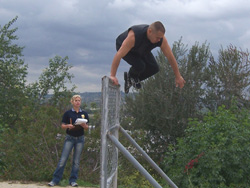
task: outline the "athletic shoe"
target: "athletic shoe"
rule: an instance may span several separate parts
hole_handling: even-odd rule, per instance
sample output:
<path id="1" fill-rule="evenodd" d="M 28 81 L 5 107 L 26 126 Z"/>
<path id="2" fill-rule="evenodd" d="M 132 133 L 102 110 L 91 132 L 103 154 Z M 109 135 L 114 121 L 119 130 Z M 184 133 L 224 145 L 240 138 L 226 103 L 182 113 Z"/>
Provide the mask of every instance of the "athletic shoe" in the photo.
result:
<path id="1" fill-rule="evenodd" d="M 130 77 L 131 82 L 134 88 L 139 89 L 141 88 L 141 84 L 139 78 L 134 78 Z"/>
<path id="2" fill-rule="evenodd" d="M 129 93 L 129 90 L 132 85 L 131 82 L 129 74 L 126 72 L 124 72 L 124 78 L 125 82 L 124 86 L 124 90 L 126 94 Z"/>
<path id="3" fill-rule="evenodd" d="M 76 182 L 72 182 L 69 184 L 73 187 L 78 187 L 78 184 Z"/>
<path id="4" fill-rule="evenodd" d="M 48 183 L 48 186 L 52 187 L 56 185 L 56 183 L 55 183 L 52 181 Z"/>

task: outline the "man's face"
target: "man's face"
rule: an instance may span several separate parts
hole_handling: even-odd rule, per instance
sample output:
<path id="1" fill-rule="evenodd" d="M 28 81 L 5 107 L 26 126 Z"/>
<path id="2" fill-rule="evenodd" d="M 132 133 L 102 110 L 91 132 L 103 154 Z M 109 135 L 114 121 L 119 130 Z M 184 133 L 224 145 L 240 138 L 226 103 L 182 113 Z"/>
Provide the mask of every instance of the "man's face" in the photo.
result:
<path id="1" fill-rule="evenodd" d="M 165 34 L 160 31 L 157 32 L 150 29 L 149 28 L 148 35 L 148 39 L 149 39 L 151 43 L 156 43 L 160 41 L 164 36 L 164 35 Z"/>
<path id="2" fill-rule="evenodd" d="M 74 99 L 73 102 L 73 106 L 76 107 L 80 107 L 81 103 L 81 99 L 78 97 Z"/>

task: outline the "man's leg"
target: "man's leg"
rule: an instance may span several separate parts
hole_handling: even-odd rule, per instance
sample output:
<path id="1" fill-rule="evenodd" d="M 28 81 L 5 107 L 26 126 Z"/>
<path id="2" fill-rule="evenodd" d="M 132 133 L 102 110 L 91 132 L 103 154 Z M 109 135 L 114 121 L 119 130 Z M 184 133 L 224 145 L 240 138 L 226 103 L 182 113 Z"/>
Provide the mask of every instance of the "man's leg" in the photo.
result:
<path id="1" fill-rule="evenodd" d="M 124 73 L 125 87 L 125 93 L 128 93 L 129 89 L 131 86 L 132 84 L 135 88 L 140 89 L 141 87 L 140 81 L 139 77 L 141 73 L 145 70 L 145 63 L 142 59 L 141 57 L 136 54 L 130 52 L 123 58 L 127 63 L 131 65 L 131 67 L 128 73 L 126 72 Z"/>
<path id="2" fill-rule="evenodd" d="M 72 169 L 71 174 L 69 180 L 70 185 L 71 183 L 75 183 L 78 177 L 79 166 L 80 162 L 80 158 L 84 145 L 84 136 L 82 136 L 78 138 L 75 141 L 74 148 L 74 152 L 72 165 Z"/>
<path id="3" fill-rule="evenodd" d="M 150 77 L 158 72 L 159 72 L 159 67 L 152 53 L 151 53 L 147 55 L 143 58 L 143 59 L 145 63 L 145 68 L 143 72 L 141 74 L 140 72 L 139 78 L 141 81 L 146 79 Z"/>
<path id="4" fill-rule="evenodd" d="M 57 167 L 53 175 L 53 179 L 52 182 L 55 182 L 53 183 L 58 184 L 62 177 L 65 166 L 70 153 L 73 147 L 74 142 L 73 141 L 71 137 L 67 135 L 65 140 L 63 149 L 61 157 L 59 162 L 58 163 Z"/>
<path id="5" fill-rule="evenodd" d="M 125 80 L 124 87 L 124 91 L 126 94 L 129 93 L 129 90 L 132 85 L 130 77 L 128 73 L 129 72 L 124 72 L 124 82 Z"/>

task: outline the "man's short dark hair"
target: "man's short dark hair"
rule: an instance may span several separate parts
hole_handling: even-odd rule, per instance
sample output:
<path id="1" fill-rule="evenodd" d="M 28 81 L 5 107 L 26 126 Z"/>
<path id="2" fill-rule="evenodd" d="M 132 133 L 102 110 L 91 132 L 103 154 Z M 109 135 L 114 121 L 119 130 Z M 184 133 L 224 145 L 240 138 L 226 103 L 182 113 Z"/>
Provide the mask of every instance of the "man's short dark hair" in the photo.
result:
<path id="1" fill-rule="evenodd" d="M 165 28 L 163 24 L 159 21 L 155 21 L 157 22 L 152 23 L 150 26 L 151 29 L 157 32 L 159 31 L 163 33 L 165 33 Z"/>

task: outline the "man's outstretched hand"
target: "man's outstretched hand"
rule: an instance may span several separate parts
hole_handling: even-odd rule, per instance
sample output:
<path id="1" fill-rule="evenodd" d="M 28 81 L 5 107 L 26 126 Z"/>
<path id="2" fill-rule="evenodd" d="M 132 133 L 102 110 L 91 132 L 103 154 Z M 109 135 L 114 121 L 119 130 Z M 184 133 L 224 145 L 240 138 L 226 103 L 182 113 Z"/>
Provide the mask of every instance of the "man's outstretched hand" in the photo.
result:
<path id="1" fill-rule="evenodd" d="M 118 85 L 119 84 L 118 79 L 114 76 L 110 76 L 109 78 L 111 79 L 114 85 Z"/>
<path id="2" fill-rule="evenodd" d="M 176 83 L 176 87 L 183 88 L 185 83 L 187 82 L 183 79 L 183 78 L 181 75 L 180 77 L 176 77 L 175 81 Z"/>

